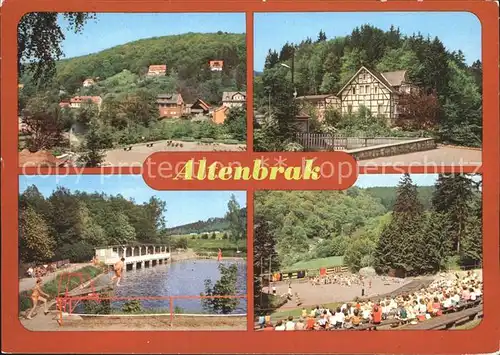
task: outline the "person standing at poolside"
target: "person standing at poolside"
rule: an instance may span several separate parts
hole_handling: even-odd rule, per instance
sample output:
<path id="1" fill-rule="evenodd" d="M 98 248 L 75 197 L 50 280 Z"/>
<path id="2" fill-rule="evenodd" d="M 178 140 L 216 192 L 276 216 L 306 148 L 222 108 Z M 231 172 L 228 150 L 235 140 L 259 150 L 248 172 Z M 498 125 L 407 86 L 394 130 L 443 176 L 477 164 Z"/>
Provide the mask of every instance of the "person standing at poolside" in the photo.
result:
<path id="1" fill-rule="evenodd" d="M 125 259 L 123 256 L 114 266 L 114 271 L 115 275 L 112 277 L 111 281 L 112 285 L 116 279 L 117 280 L 116 285 L 116 286 L 120 286 L 120 282 L 122 278 L 122 275 L 125 264 L 124 263 Z"/>
<path id="2" fill-rule="evenodd" d="M 38 304 L 38 300 L 44 303 L 44 314 L 47 315 L 48 313 L 47 298 L 50 296 L 44 292 L 43 293 L 42 286 L 42 279 L 38 278 L 34 287 L 32 291 L 31 298 L 33 303 L 33 307 L 32 308 L 27 316 L 27 319 L 32 319 L 32 316 L 34 311 Z"/>

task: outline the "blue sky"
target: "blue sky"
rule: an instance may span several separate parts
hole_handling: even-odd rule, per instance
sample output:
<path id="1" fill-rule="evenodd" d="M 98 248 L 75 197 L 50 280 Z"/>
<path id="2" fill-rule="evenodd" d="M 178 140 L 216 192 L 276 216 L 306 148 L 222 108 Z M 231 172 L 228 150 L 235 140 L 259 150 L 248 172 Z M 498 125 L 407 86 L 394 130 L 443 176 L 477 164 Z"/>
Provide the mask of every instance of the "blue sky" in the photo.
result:
<path id="1" fill-rule="evenodd" d="M 372 187 L 393 186 L 397 186 L 403 174 L 360 174 L 356 182 L 355 186 L 363 188 Z M 436 174 L 412 174 L 411 177 L 414 183 L 418 186 L 433 186 L 439 176 Z"/>
<path id="2" fill-rule="evenodd" d="M 190 32 L 196 32 L 211 33 L 221 31 L 235 33 L 246 33 L 245 15 L 241 13 L 176 13 L 169 14 L 159 13 L 132 14 L 128 13 L 98 13 L 96 20 L 89 21 L 84 27 L 82 32 L 78 34 L 65 30 L 68 24 L 61 17 L 59 21 L 64 31 L 66 38 L 62 44 L 64 55 L 68 58 L 97 52 L 118 45 L 141 39 L 162 36 L 180 34 Z"/>
<path id="3" fill-rule="evenodd" d="M 262 70 L 269 49 L 276 49 L 278 52 L 287 41 L 297 43 L 309 37 L 316 39 L 319 31 L 323 30 L 328 38 L 349 35 L 354 28 L 368 23 L 383 30 L 389 30 L 391 24 L 399 28 L 402 34 L 409 35 L 420 32 L 425 36 L 439 37 L 449 51 L 462 50 L 469 65 L 481 57 L 481 23 L 474 14 L 463 12 L 422 12 L 418 13 L 404 12 L 358 12 L 340 13 L 259 13 L 254 15 L 254 68 L 257 72 Z"/>
<path id="4" fill-rule="evenodd" d="M 227 203 L 233 193 L 241 207 L 246 207 L 246 191 L 155 191 L 146 185 L 141 175 L 57 175 L 34 176 L 25 175 L 19 177 L 19 188 L 21 193 L 29 186 L 34 184 L 44 196 L 49 196 L 57 186 L 63 186 L 73 191 L 78 190 L 91 193 L 97 191 L 112 195 L 122 194 L 127 199 L 133 198 L 138 203 L 147 202 L 152 196 L 156 196 L 160 199 L 166 201 L 167 209 L 165 216 L 168 227 L 175 226 L 207 219 L 213 217 L 223 217 L 227 210 Z"/>

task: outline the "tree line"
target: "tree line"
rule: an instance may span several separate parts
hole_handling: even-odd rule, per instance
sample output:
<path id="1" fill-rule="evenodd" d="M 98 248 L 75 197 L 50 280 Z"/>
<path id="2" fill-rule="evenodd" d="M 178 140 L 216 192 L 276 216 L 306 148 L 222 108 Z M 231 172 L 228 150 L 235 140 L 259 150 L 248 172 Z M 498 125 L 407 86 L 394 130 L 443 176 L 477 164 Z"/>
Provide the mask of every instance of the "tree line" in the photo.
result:
<path id="1" fill-rule="evenodd" d="M 141 204 L 118 195 L 114 196 L 103 193 L 89 193 L 78 191 L 71 191 L 64 187 L 57 187 L 49 197 L 44 197 L 35 185 L 30 185 L 19 197 L 19 254 L 21 263 L 44 262 L 69 259 L 73 262 L 87 262 L 94 256 L 94 248 L 101 246 L 150 243 L 170 245 L 177 248 L 176 241 L 169 238 L 164 215 L 167 209 L 166 202 L 154 196 L 147 201 Z M 228 203 L 228 210 L 224 220 L 228 221 L 225 228 L 235 240 L 246 238 L 246 222 L 242 222 L 245 217 L 233 195 Z"/>
<path id="2" fill-rule="evenodd" d="M 385 273 L 390 269 L 401 270 L 407 275 L 417 275 L 437 272 L 445 269 L 449 264 L 450 258 L 455 258 L 458 263 L 467 267 L 477 267 L 482 261 L 482 206 L 480 192 L 480 183 L 466 175 L 458 175 L 445 174 L 439 176 L 432 199 L 432 207 L 430 211 L 424 212 L 423 206 L 418 200 L 416 188 L 408 174 L 401 179 L 398 189 L 398 195 L 392 213 L 390 222 L 384 227 L 373 252 L 373 264 L 380 272 Z"/>
<path id="3" fill-rule="evenodd" d="M 455 174 L 441 174 L 429 195 L 429 187 L 417 188 L 409 175 L 404 175 L 396 191 L 396 198 L 389 208 L 384 205 L 381 199 L 371 194 L 370 190 L 354 187 L 344 191 L 260 191 L 255 194 L 254 269 L 255 275 L 259 275 L 262 266 L 267 271 L 271 259 L 273 271 L 289 266 L 297 262 L 333 256 L 344 256 L 345 262 L 353 272 L 363 267 L 374 267 L 381 273 L 387 273 L 392 269 L 402 271 L 407 275 L 417 275 L 437 272 L 453 265 L 468 267 L 480 265 L 482 258 L 482 232 L 481 183 L 476 176 Z M 421 201 L 420 190 L 427 196 L 428 203 L 424 205 Z"/>
<path id="4" fill-rule="evenodd" d="M 321 32 L 316 40 L 308 38 L 297 44 L 285 43 L 280 51 L 269 49 L 263 73 L 255 78 L 255 98 L 258 111 L 275 119 L 258 127 L 255 144 L 259 150 L 284 150 L 292 142 L 296 131 L 293 120 L 300 110 L 291 93 L 296 90 L 298 95 L 336 94 L 361 66 L 381 72 L 407 69 L 410 80 L 422 89 L 419 95 L 403 95 L 402 100 L 408 109 L 403 112 L 399 125 L 403 128 L 403 132 L 391 130 L 385 123 L 367 110 L 349 115 L 343 115 L 331 110 L 326 114 L 325 125 L 319 125 L 313 114 L 311 131 L 328 132 L 328 127 L 334 127 L 337 132 L 353 135 L 400 135 L 424 131 L 444 143 L 468 146 L 482 146 L 482 63 L 478 60 L 471 65 L 466 64 L 462 51 L 448 51 L 439 38 L 426 37 L 420 33 L 409 36 L 403 35 L 393 26 L 387 32 L 370 25 L 365 25 L 354 29 L 349 36 L 327 39 L 325 33 Z M 292 58 L 294 62 L 294 84 L 291 83 L 291 70 L 279 64 L 291 66 Z"/>

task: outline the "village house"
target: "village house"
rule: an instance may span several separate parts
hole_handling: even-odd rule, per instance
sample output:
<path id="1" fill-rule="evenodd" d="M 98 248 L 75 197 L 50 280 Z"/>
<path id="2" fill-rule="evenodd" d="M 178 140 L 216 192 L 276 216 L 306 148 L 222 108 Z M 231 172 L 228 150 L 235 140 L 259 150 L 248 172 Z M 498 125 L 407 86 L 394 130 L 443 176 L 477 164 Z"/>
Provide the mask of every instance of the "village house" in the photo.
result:
<path id="1" fill-rule="evenodd" d="M 76 97 L 72 97 L 69 101 L 64 101 L 60 103 L 60 107 L 79 108 L 84 104 L 89 103 L 95 104 L 100 110 L 100 107 L 102 103 L 102 98 L 99 96 L 74 96 Z"/>
<path id="2" fill-rule="evenodd" d="M 324 120 L 325 112 L 329 109 L 334 109 L 345 115 L 356 113 L 363 106 L 369 110 L 373 115 L 387 118 L 389 124 L 393 124 L 401 110 L 398 104 L 400 94 L 413 92 L 419 88 L 411 83 L 408 78 L 406 70 L 379 73 L 375 70 L 362 66 L 345 84 L 336 95 L 329 94 L 325 95 L 315 95 L 296 97 L 301 104 L 300 111 L 300 118 L 296 120 L 302 120 L 309 115 L 307 108 L 314 108 L 317 117 L 319 121 Z"/>
<path id="3" fill-rule="evenodd" d="M 167 70 L 167 66 L 165 65 L 150 65 L 148 69 L 147 76 L 162 76 L 166 75 Z"/>
<path id="4" fill-rule="evenodd" d="M 325 116 L 325 112 L 329 109 L 337 109 L 340 105 L 340 99 L 334 95 L 330 95 L 316 95 L 300 96 L 296 98 L 299 103 L 304 114 L 308 107 L 314 108 L 317 116 L 318 121 L 323 121 Z"/>
<path id="5" fill-rule="evenodd" d="M 216 108 L 212 113 L 212 121 L 217 124 L 223 124 L 225 121 L 227 117 L 227 114 L 229 110 L 229 107 L 225 106 L 223 106 Z"/>
<path id="6" fill-rule="evenodd" d="M 190 107 L 189 112 L 190 110 L 190 114 L 195 114 L 193 115 L 200 114 L 207 114 L 210 112 L 211 108 L 211 106 L 202 100 L 201 99 L 197 99 Z"/>
<path id="7" fill-rule="evenodd" d="M 222 101 L 222 105 L 228 107 L 228 108 L 235 107 L 242 107 L 246 102 L 246 92 L 224 92 L 223 94 Z"/>
<path id="8" fill-rule="evenodd" d="M 185 112 L 185 104 L 182 97 L 180 93 L 169 93 L 165 94 L 161 94 L 157 96 L 157 103 L 159 111 L 159 116 L 162 118 L 180 118 Z"/>
<path id="9" fill-rule="evenodd" d="M 349 114 L 357 112 L 361 106 L 366 107 L 373 115 L 386 117 L 391 124 L 396 119 L 400 111 L 398 107 L 398 101 L 400 93 L 410 93 L 419 88 L 409 82 L 406 70 L 380 73 L 372 69 L 361 67 L 342 88 L 337 95 L 340 100 L 340 109 L 342 114 Z"/>
<path id="10" fill-rule="evenodd" d="M 83 87 L 90 87 L 94 85 L 95 83 L 96 82 L 92 79 L 88 78 L 89 79 L 85 79 L 83 83 Z"/>
<path id="11" fill-rule="evenodd" d="M 213 71 L 222 71 L 223 69 L 223 61 L 221 60 L 214 60 L 209 62 L 210 70 Z"/>

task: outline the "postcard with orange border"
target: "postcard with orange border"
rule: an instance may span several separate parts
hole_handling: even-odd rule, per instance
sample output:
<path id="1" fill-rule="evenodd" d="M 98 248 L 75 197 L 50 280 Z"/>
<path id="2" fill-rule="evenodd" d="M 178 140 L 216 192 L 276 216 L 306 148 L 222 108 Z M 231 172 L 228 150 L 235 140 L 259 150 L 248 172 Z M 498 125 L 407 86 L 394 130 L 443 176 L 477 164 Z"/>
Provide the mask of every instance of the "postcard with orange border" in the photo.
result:
<path id="1" fill-rule="evenodd" d="M 304 1 L 251 0 L 241 1 L 45 1 L 5 0 L 1 5 L 1 138 L 2 352 L 11 353 L 212 353 L 466 354 L 497 352 L 500 326 L 495 308 L 498 299 L 500 210 L 499 37 L 498 4 L 491 1 Z"/>

